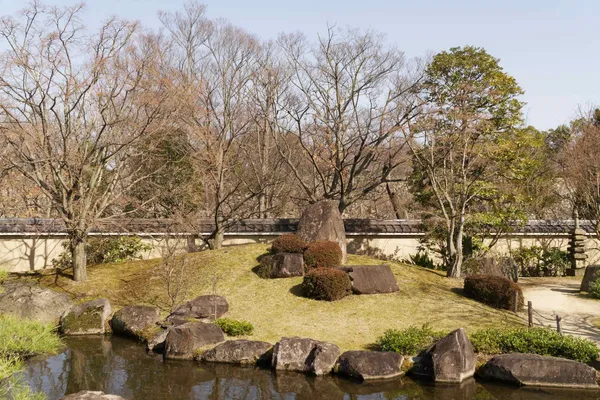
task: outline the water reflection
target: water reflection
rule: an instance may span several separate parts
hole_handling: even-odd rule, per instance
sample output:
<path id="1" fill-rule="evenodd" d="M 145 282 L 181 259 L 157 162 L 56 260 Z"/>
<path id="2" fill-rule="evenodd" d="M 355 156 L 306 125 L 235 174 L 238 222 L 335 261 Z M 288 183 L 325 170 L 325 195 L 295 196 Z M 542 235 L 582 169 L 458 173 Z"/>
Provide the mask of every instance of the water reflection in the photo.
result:
<path id="1" fill-rule="evenodd" d="M 45 392 L 50 400 L 81 390 L 97 390 L 120 395 L 130 400 L 195 399 L 227 400 L 231 399 L 248 400 L 261 399 L 354 400 L 512 400 L 564 400 L 569 399 L 600 400 L 600 393 L 593 391 L 564 391 L 530 390 L 494 385 L 481 385 L 472 379 L 460 385 L 434 385 L 428 382 L 416 381 L 406 378 L 380 382 L 359 383 L 335 377 L 311 377 L 295 373 L 274 373 L 268 370 L 215 364 L 201 365 L 187 361 L 171 361 L 163 362 L 161 358 L 146 355 L 143 346 L 128 339 L 96 337 L 68 339 L 65 351 L 49 358 L 32 360 L 28 366 L 26 377 L 33 389 Z"/>

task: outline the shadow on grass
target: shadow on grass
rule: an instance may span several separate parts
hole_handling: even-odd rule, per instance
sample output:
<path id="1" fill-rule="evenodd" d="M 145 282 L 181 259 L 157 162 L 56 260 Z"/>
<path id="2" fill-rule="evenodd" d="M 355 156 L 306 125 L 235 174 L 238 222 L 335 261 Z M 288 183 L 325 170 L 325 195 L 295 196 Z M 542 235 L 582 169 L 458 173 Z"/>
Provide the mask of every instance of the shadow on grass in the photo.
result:
<path id="1" fill-rule="evenodd" d="M 293 286 L 289 289 L 289 293 L 290 293 L 298 297 L 306 298 L 305 297 L 303 293 L 302 286 L 301 284 L 298 284 Z"/>

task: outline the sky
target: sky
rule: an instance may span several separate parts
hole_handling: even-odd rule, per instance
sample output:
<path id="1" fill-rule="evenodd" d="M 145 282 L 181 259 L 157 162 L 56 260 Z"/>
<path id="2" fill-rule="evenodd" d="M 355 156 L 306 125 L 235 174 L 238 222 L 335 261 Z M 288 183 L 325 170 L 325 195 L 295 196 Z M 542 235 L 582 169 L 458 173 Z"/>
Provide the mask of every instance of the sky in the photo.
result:
<path id="1" fill-rule="evenodd" d="M 407 57 L 421 57 L 457 46 L 471 45 L 483 47 L 493 56 L 499 58 L 505 71 L 515 77 L 525 92 L 523 99 L 527 104 L 524 109 L 526 122 L 542 130 L 553 128 L 576 117 L 579 109 L 588 109 L 594 105 L 600 105 L 600 0 L 411 0 L 305 0 L 301 1 L 273 0 L 205 0 L 208 18 L 224 18 L 264 39 L 274 39 L 282 32 L 302 32 L 313 38 L 325 31 L 328 25 L 348 26 L 375 30 L 386 35 L 387 41 L 405 52 Z M 114 14 L 127 19 L 139 20 L 147 27 L 158 27 L 157 10 L 174 11 L 182 8 L 186 0 L 88 0 L 85 21 L 91 27 Z M 23 7 L 24 0 L 0 0 L 1 15 L 13 14 Z M 71 0 L 45 0 L 46 4 L 72 4 Z"/>

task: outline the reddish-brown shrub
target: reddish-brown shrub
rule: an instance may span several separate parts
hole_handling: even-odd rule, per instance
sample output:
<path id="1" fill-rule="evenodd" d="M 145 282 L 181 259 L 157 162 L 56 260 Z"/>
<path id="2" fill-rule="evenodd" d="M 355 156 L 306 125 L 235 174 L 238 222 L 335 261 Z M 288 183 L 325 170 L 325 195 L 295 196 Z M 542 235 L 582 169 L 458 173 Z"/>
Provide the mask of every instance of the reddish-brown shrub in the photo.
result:
<path id="1" fill-rule="evenodd" d="M 342 252 L 338 243 L 331 241 L 317 241 L 310 244 L 304 253 L 304 259 L 305 265 L 309 268 L 333 268 L 338 266 L 341 264 L 342 256 Z"/>
<path id="2" fill-rule="evenodd" d="M 276 254 L 279 253 L 303 253 L 307 247 L 307 243 L 295 234 L 285 234 L 281 235 L 274 240 L 272 244 L 272 252 Z"/>
<path id="3" fill-rule="evenodd" d="M 334 301 L 343 298 L 351 293 L 351 283 L 348 274 L 341 270 L 332 268 L 316 268 L 306 274 L 302 284 L 302 289 L 305 296 L 311 298 L 318 300 Z"/>
<path id="4" fill-rule="evenodd" d="M 499 276 L 483 275 L 472 275 L 464 279 L 464 294 L 468 297 L 493 307 L 501 309 L 514 310 L 515 292 L 518 292 L 518 308 L 521 309 L 524 303 L 522 290 L 519 285 L 508 279 Z"/>

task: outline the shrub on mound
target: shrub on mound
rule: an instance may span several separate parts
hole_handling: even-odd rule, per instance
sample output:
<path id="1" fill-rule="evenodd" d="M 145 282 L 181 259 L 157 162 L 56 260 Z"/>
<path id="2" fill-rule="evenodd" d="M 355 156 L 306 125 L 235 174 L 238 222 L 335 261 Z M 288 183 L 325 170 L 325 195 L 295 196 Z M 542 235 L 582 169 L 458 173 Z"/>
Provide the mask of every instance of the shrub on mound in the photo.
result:
<path id="1" fill-rule="evenodd" d="M 472 334 L 470 338 L 476 352 L 487 354 L 520 353 L 528 353 L 549 356 L 560 357 L 587 363 L 595 361 L 599 355 L 599 349 L 593 341 L 568 335 L 563 335 L 553 330 L 545 328 L 516 328 L 512 329 L 487 329 L 479 330 Z"/>
<path id="2" fill-rule="evenodd" d="M 279 253 L 303 253 L 307 247 L 307 243 L 295 234 L 285 234 L 279 236 L 273 241 L 271 251 L 276 254 Z"/>
<path id="3" fill-rule="evenodd" d="M 338 269 L 330 268 L 316 268 L 305 275 L 302 285 L 302 289 L 305 296 L 311 298 L 318 300 L 335 301 L 347 296 L 351 293 L 351 283 L 347 273 Z"/>
<path id="4" fill-rule="evenodd" d="M 468 297 L 481 302 L 495 308 L 501 309 L 514 310 L 515 292 L 518 292 L 518 308 L 521 309 L 524 303 L 522 290 L 518 285 L 509 279 L 497 276 L 485 275 L 472 275 L 464 279 L 464 294 Z"/>
<path id="5" fill-rule="evenodd" d="M 342 252 L 338 243 L 333 241 L 317 241 L 310 244 L 304 253 L 304 261 L 306 266 L 310 268 L 333 268 L 338 266 L 341 264 L 342 256 Z"/>

